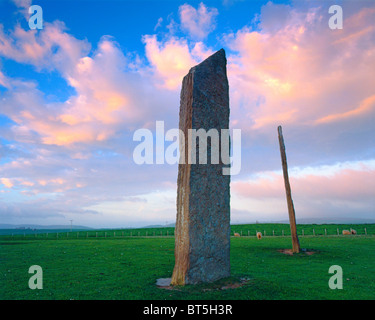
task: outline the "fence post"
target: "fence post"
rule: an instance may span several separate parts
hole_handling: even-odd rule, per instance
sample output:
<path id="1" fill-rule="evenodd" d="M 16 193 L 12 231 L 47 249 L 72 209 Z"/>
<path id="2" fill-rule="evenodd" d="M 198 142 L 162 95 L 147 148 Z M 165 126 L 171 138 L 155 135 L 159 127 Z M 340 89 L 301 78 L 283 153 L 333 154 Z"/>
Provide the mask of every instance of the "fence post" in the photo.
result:
<path id="1" fill-rule="evenodd" d="M 275 236 L 274 229 L 273 231 L 273 236 Z"/>
<path id="2" fill-rule="evenodd" d="M 325 236 L 327 236 L 327 229 L 325 229 Z"/>
<path id="3" fill-rule="evenodd" d="M 107 232 L 105 232 L 105 237 L 106 239 Z"/>
<path id="4" fill-rule="evenodd" d="M 365 227 L 365 235 L 367 235 L 367 229 Z"/>
<path id="5" fill-rule="evenodd" d="M 282 230 L 282 236 L 284 236 L 284 230 Z"/>
<path id="6" fill-rule="evenodd" d="M 304 229 L 302 229 L 302 236 L 304 236 Z"/>
<path id="7" fill-rule="evenodd" d="M 339 228 L 337 228 L 337 235 L 339 235 Z"/>
<path id="8" fill-rule="evenodd" d="M 313 229 L 313 234 L 315 237 L 315 229 Z"/>
<path id="9" fill-rule="evenodd" d="M 249 229 L 248 231 L 248 237 L 249 235 Z"/>

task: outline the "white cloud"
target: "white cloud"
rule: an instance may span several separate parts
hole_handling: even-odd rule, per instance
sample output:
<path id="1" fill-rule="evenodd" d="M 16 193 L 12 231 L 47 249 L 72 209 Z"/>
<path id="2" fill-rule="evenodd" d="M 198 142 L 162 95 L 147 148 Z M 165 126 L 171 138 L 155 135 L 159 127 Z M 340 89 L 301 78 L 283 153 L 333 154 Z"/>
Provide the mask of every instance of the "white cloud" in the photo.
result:
<path id="1" fill-rule="evenodd" d="M 215 8 L 210 8 L 206 7 L 203 3 L 200 3 L 198 9 L 196 9 L 188 4 L 181 5 L 179 8 L 179 12 L 182 30 L 187 32 L 190 37 L 196 40 L 201 40 L 205 39 L 208 35 L 210 33 L 215 29 L 216 25 L 216 18 L 218 15 L 218 10 Z"/>

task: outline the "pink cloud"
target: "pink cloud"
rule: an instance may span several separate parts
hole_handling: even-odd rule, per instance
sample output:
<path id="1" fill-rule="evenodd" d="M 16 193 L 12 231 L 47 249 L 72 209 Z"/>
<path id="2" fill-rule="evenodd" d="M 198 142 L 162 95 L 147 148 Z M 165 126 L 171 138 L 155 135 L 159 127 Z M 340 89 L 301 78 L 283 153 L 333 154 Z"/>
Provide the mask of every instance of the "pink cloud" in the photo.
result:
<path id="1" fill-rule="evenodd" d="M 269 19 L 265 21 L 261 18 L 262 31 L 254 31 L 246 27 L 236 33 L 226 35 L 225 39 L 229 47 L 238 54 L 228 56 L 228 68 L 233 112 L 232 118 L 240 121 L 240 125 L 246 130 L 250 128 L 268 130 L 269 125 L 275 127 L 281 123 L 285 125 L 314 125 L 337 118 L 362 117 L 374 112 L 371 102 L 374 91 L 375 75 L 369 66 L 375 66 L 375 46 L 374 42 L 375 30 L 371 23 L 375 18 L 375 8 L 367 8 L 351 15 L 347 12 L 344 29 L 335 31 L 328 28 L 327 20 L 329 16 L 320 8 L 293 9 L 288 6 L 280 5 L 284 11 L 286 19 Z M 280 8 L 276 5 L 269 3 L 262 10 L 262 15 L 274 15 Z"/>
<path id="2" fill-rule="evenodd" d="M 13 31 L 8 34 L 4 32 L 3 26 L 0 24 L 0 55 L 22 63 L 28 63 L 33 65 L 39 69 L 56 69 L 63 73 L 70 70 L 80 58 L 89 52 L 90 46 L 86 40 L 79 40 L 65 32 L 66 27 L 63 22 L 57 21 L 50 23 L 45 22 L 43 32 L 38 33 L 36 30 L 23 30 L 20 25 L 16 25 Z"/>
<path id="3" fill-rule="evenodd" d="M 1 178 L 0 181 L 4 186 L 8 188 L 12 188 L 14 185 L 12 181 L 10 180 L 12 179 L 6 178 Z"/>
<path id="4" fill-rule="evenodd" d="M 375 169 L 373 165 L 368 166 L 364 164 L 356 168 L 344 167 L 338 170 L 333 171 L 330 173 L 324 172 L 316 168 L 314 172 L 307 172 L 304 174 L 289 174 L 293 198 L 296 202 L 302 199 L 309 199 L 309 201 L 318 203 L 323 200 L 338 201 L 348 201 L 369 200 L 374 198 L 375 182 Z M 277 198 L 285 198 L 285 192 L 284 181 L 282 173 L 270 172 L 265 172 L 248 181 L 237 181 L 232 183 L 232 190 L 241 197 L 258 199 Z"/>
<path id="5" fill-rule="evenodd" d="M 84 41 L 80 41 L 65 33 L 63 23 L 47 24 L 43 32 L 38 36 L 31 31 L 26 31 L 17 26 L 14 32 L 7 36 L 0 32 L 0 54 L 20 62 L 29 63 L 40 69 L 45 68 L 57 69 L 77 93 L 64 102 L 49 104 L 45 102 L 42 93 L 35 88 L 35 83 L 6 78 L 1 72 L 0 77 L 1 84 L 11 89 L 4 99 L 2 112 L 18 124 L 13 129 L 14 134 L 23 141 L 38 141 L 49 145 L 70 146 L 77 143 L 89 144 L 104 141 L 115 135 L 117 130 L 126 126 L 134 126 L 145 120 L 145 114 L 152 115 L 149 111 L 153 106 L 147 101 L 152 97 L 143 97 L 141 93 L 148 89 L 147 79 L 152 79 L 146 75 L 141 76 L 138 70 L 131 69 L 123 70 L 128 66 L 128 59 L 110 37 L 103 37 L 98 45 L 98 49 L 90 56 L 85 55 L 89 45 Z M 137 68 L 133 60 L 129 64 L 133 68 Z M 54 45 L 58 45 L 58 50 L 51 50 Z"/>
<path id="6" fill-rule="evenodd" d="M 163 42 L 159 42 L 156 37 L 156 35 L 148 35 L 143 38 L 145 45 L 147 57 L 154 69 L 156 75 L 162 82 L 162 86 L 168 89 L 173 90 L 177 88 L 181 85 L 182 79 L 193 66 L 210 55 L 212 51 L 206 48 L 201 42 L 196 43 L 190 51 L 187 41 L 183 39 L 173 38 L 167 40 Z"/>
<path id="7" fill-rule="evenodd" d="M 374 112 L 375 108 L 375 95 L 373 95 L 367 98 L 366 98 L 362 101 L 360 103 L 358 107 L 348 111 L 342 113 L 329 115 L 324 117 L 317 120 L 316 123 L 327 123 L 337 121 L 354 118 L 355 117 L 359 117 L 363 116 L 367 114 L 370 115 Z"/>

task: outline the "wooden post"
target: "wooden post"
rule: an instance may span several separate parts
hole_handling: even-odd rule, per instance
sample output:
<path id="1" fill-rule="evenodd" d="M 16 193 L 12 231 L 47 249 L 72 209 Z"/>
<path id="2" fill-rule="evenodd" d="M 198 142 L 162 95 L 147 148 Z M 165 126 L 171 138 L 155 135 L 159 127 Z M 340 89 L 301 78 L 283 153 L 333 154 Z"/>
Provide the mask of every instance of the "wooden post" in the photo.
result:
<path id="1" fill-rule="evenodd" d="M 291 230 L 292 242 L 292 253 L 300 253 L 300 246 L 298 237 L 297 232 L 296 224 L 295 213 L 293 202 L 291 195 L 291 191 L 288 174 L 287 162 L 284 141 L 282 133 L 282 128 L 280 125 L 278 128 L 278 134 L 280 149 L 282 163 L 284 180 L 285 185 L 287 202 L 289 215 L 290 226 Z"/>
<path id="2" fill-rule="evenodd" d="M 365 235 L 367 235 L 367 229 L 365 227 L 364 231 L 365 229 Z"/>

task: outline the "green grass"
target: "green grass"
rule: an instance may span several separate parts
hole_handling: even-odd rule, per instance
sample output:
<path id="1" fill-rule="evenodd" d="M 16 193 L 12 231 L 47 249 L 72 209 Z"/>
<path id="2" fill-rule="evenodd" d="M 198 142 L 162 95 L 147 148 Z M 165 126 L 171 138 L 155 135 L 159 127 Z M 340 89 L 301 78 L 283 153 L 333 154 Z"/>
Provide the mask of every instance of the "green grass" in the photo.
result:
<path id="1" fill-rule="evenodd" d="M 375 236 L 332 236 L 300 237 L 301 247 L 320 251 L 313 255 L 297 254 L 292 256 L 284 255 L 276 250 L 291 247 L 290 237 L 268 237 L 258 240 L 254 237 L 231 237 L 231 278 L 222 280 L 218 283 L 187 286 L 173 290 L 161 289 L 155 286 L 156 279 L 170 277 L 174 267 L 174 237 L 79 238 L 55 239 L 48 241 L 39 238 L 11 240 L 0 236 L 0 299 L 175 299 L 375 299 Z M 331 265 L 339 265 L 343 268 L 344 290 L 331 290 L 328 286 L 329 277 L 328 270 Z M 31 275 L 27 271 L 31 265 L 40 265 L 43 269 L 43 290 L 32 290 L 28 288 L 28 281 Z M 239 280 L 242 276 L 251 279 L 244 286 L 235 289 L 219 290 L 223 283 Z"/>

